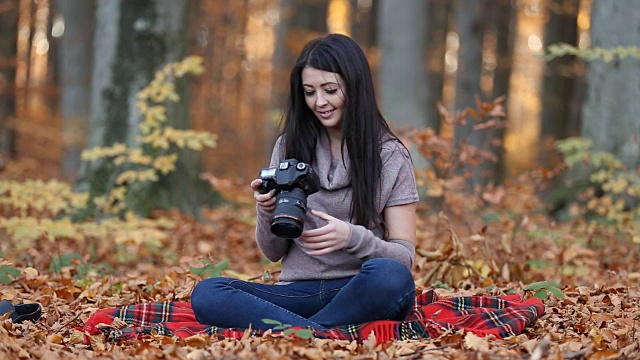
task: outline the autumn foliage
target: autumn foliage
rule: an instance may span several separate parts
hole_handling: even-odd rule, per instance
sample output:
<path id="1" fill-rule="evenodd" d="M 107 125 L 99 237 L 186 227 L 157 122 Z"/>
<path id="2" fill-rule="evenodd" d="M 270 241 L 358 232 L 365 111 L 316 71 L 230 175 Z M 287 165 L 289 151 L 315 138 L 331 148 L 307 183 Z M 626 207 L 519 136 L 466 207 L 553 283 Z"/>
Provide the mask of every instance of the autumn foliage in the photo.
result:
<path id="1" fill-rule="evenodd" d="M 480 166 L 483 162 L 500 160 L 493 152 L 464 143 L 456 145 L 429 129 L 406 129 L 401 137 L 431 165 L 417 173 L 423 199 L 418 214 L 418 241 L 414 277 L 418 290 L 436 288 L 439 295 L 498 295 L 516 293 L 545 300 L 546 315 L 520 336 L 505 339 L 481 338 L 469 333 L 449 333 L 435 339 L 377 344 L 375 339 L 354 343 L 316 339 L 302 339 L 280 334 L 236 340 L 209 338 L 199 335 L 185 340 L 157 335 L 126 343 L 111 343 L 96 335 L 89 345 L 82 345 L 83 334 L 77 330 L 96 309 L 152 301 L 188 301 L 194 284 L 202 278 L 222 275 L 260 282 L 275 282 L 280 266 L 263 258 L 254 242 L 255 206 L 247 181 L 202 175 L 226 201 L 223 206 L 203 210 L 198 219 L 175 211 L 158 211 L 144 219 L 127 210 L 126 187 L 135 181 L 151 181 L 171 170 L 175 158 L 169 145 L 186 146 L 196 150 L 216 144 L 214 135 L 163 128 L 162 100 L 178 100 L 167 78 L 198 67 L 196 58 L 182 68 L 176 65 L 158 77 L 158 82 L 140 95 L 139 107 L 144 116 L 140 141 L 159 152 L 117 145 L 85 152 L 85 160 L 112 161 L 122 168 L 115 174 L 109 193 L 99 197 L 73 192 L 71 185 L 54 180 L 42 181 L 20 179 L 20 163 L 0 175 L 0 297 L 15 302 L 41 302 L 45 316 L 37 323 L 14 324 L 4 318 L 0 324 L 0 354 L 11 358 L 84 357 L 123 358 L 165 357 L 170 358 L 392 358 L 401 356 L 443 358 L 606 358 L 639 356 L 640 293 L 639 186 L 637 170 L 627 169 L 611 155 L 594 151 L 579 138 L 558 142 L 557 149 L 563 160 L 550 168 L 541 168 L 503 181 L 470 186 L 467 170 Z M 504 115 L 501 98 L 454 115 L 442 112 L 443 120 L 453 127 L 472 120 L 476 132 L 501 128 Z M 552 181 L 566 183 L 561 202 L 551 205 L 548 189 Z M 574 178 L 577 166 L 588 176 Z M 91 208 L 91 217 L 76 216 Z"/>

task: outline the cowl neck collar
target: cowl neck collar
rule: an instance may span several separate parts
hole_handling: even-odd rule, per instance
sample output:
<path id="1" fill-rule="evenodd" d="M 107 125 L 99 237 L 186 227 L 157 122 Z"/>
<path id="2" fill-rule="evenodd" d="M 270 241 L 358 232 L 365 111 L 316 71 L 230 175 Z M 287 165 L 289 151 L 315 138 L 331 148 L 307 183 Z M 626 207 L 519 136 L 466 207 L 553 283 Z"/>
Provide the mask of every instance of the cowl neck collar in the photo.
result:
<path id="1" fill-rule="evenodd" d="M 350 165 L 349 155 L 345 147 L 343 148 L 344 162 L 342 158 L 332 159 L 331 150 L 329 139 L 327 134 L 323 132 L 318 138 L 315 149 L 315 153 L 316 157 L 314 167 L 320 179 L 321 187 L 330 190 L 340 189 L 350 185 L 349 173 Z M 332 167 L 332 161 L 336 164 L 334 170 Z M 333 176 L 329 182 L 330 175 L 333 170 Z"/>

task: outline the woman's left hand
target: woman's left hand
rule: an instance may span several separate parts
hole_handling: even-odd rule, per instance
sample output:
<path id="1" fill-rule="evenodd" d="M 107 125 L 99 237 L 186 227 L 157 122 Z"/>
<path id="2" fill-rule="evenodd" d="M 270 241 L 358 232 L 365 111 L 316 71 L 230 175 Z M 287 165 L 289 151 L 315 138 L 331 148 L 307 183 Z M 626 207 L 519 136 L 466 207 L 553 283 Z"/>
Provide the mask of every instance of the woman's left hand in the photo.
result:
<path id="1" fill-rule="evenodd" d="M 308 255 L 317 256 L 324 255 L 343 248 L 347 245 L 351 231 L 349 225 L 345 222 L 329 215 L 324 212 L 316 210 L 311 210 L 311 214 L 316 216 L 326 221 L 327 225 L 315 229 L 304 231 L 298 239 Z"/>

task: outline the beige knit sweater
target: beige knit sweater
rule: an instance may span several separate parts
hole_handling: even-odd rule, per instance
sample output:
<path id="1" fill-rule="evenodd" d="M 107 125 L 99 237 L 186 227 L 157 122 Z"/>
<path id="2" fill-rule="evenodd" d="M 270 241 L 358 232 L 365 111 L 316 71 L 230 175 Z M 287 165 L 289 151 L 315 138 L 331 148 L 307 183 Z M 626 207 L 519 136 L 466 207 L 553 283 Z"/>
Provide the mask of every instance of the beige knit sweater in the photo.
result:
<path id="1" fill-rule="evenodd" d="M 345 163 L 340 159 L 332 160 L 328 139 L 325 135 L 319 139 L 316 149 L 316 159 L 311 165 L 320 178 L 320 191 L 307 197 L 307 207 L 325 212 L 350 224 L 351 234 L 347 246 L 342 250 L 321 256 L 311 256 L 306 254 L 297 239 L 291 240 L 280 238 L 271 233 L 270 228 L 272 213 L 265 211 L 258 205 L 256 240 L 259 247 L 266 257 L 274 262 L 282 260 L 282 270 L 278 281 L 287 282 L 299 280 L 332 279 L 356 275 L 365 261 L 374 258 L 389 258 L 398 260 L 411 269 L 416 249 L 410 242 L 402 239 L 384 239 L 379 224 L 370 228 L 353 224 L 350 215 L 352 192 L 348 175 L 349 161 L 348 154 L 345 153 Z M 419 201 L 414 170 L 408 151 L 394 139 L 383 143 L 381 156 L 383 165 L 383 172 L 381 180 L 381 192 L 376 211 L 381 214 L 385 207 L 412 203 Z M 282 136 L 276 142 L 271 158 L 271 166 L 277 165 L 283 158 Z M 324 221 L 306 212 L 304 230 L 316 228 L 324 225 Z"/>

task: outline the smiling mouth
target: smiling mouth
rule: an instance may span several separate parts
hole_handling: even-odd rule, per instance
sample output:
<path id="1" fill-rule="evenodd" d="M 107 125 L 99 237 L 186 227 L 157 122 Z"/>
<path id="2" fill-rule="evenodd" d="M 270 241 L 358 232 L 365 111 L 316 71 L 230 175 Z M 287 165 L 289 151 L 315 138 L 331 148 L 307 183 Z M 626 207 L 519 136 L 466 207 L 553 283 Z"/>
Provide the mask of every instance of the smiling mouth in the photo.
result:
<path id="1" fill-rule="evenodd" d="M 331 109 L 333 110 L 325 111 L 318 111 L 318 114 L 323 118 L 329 118 L 331 115 L 335 110 L 336 109 Z"/>

